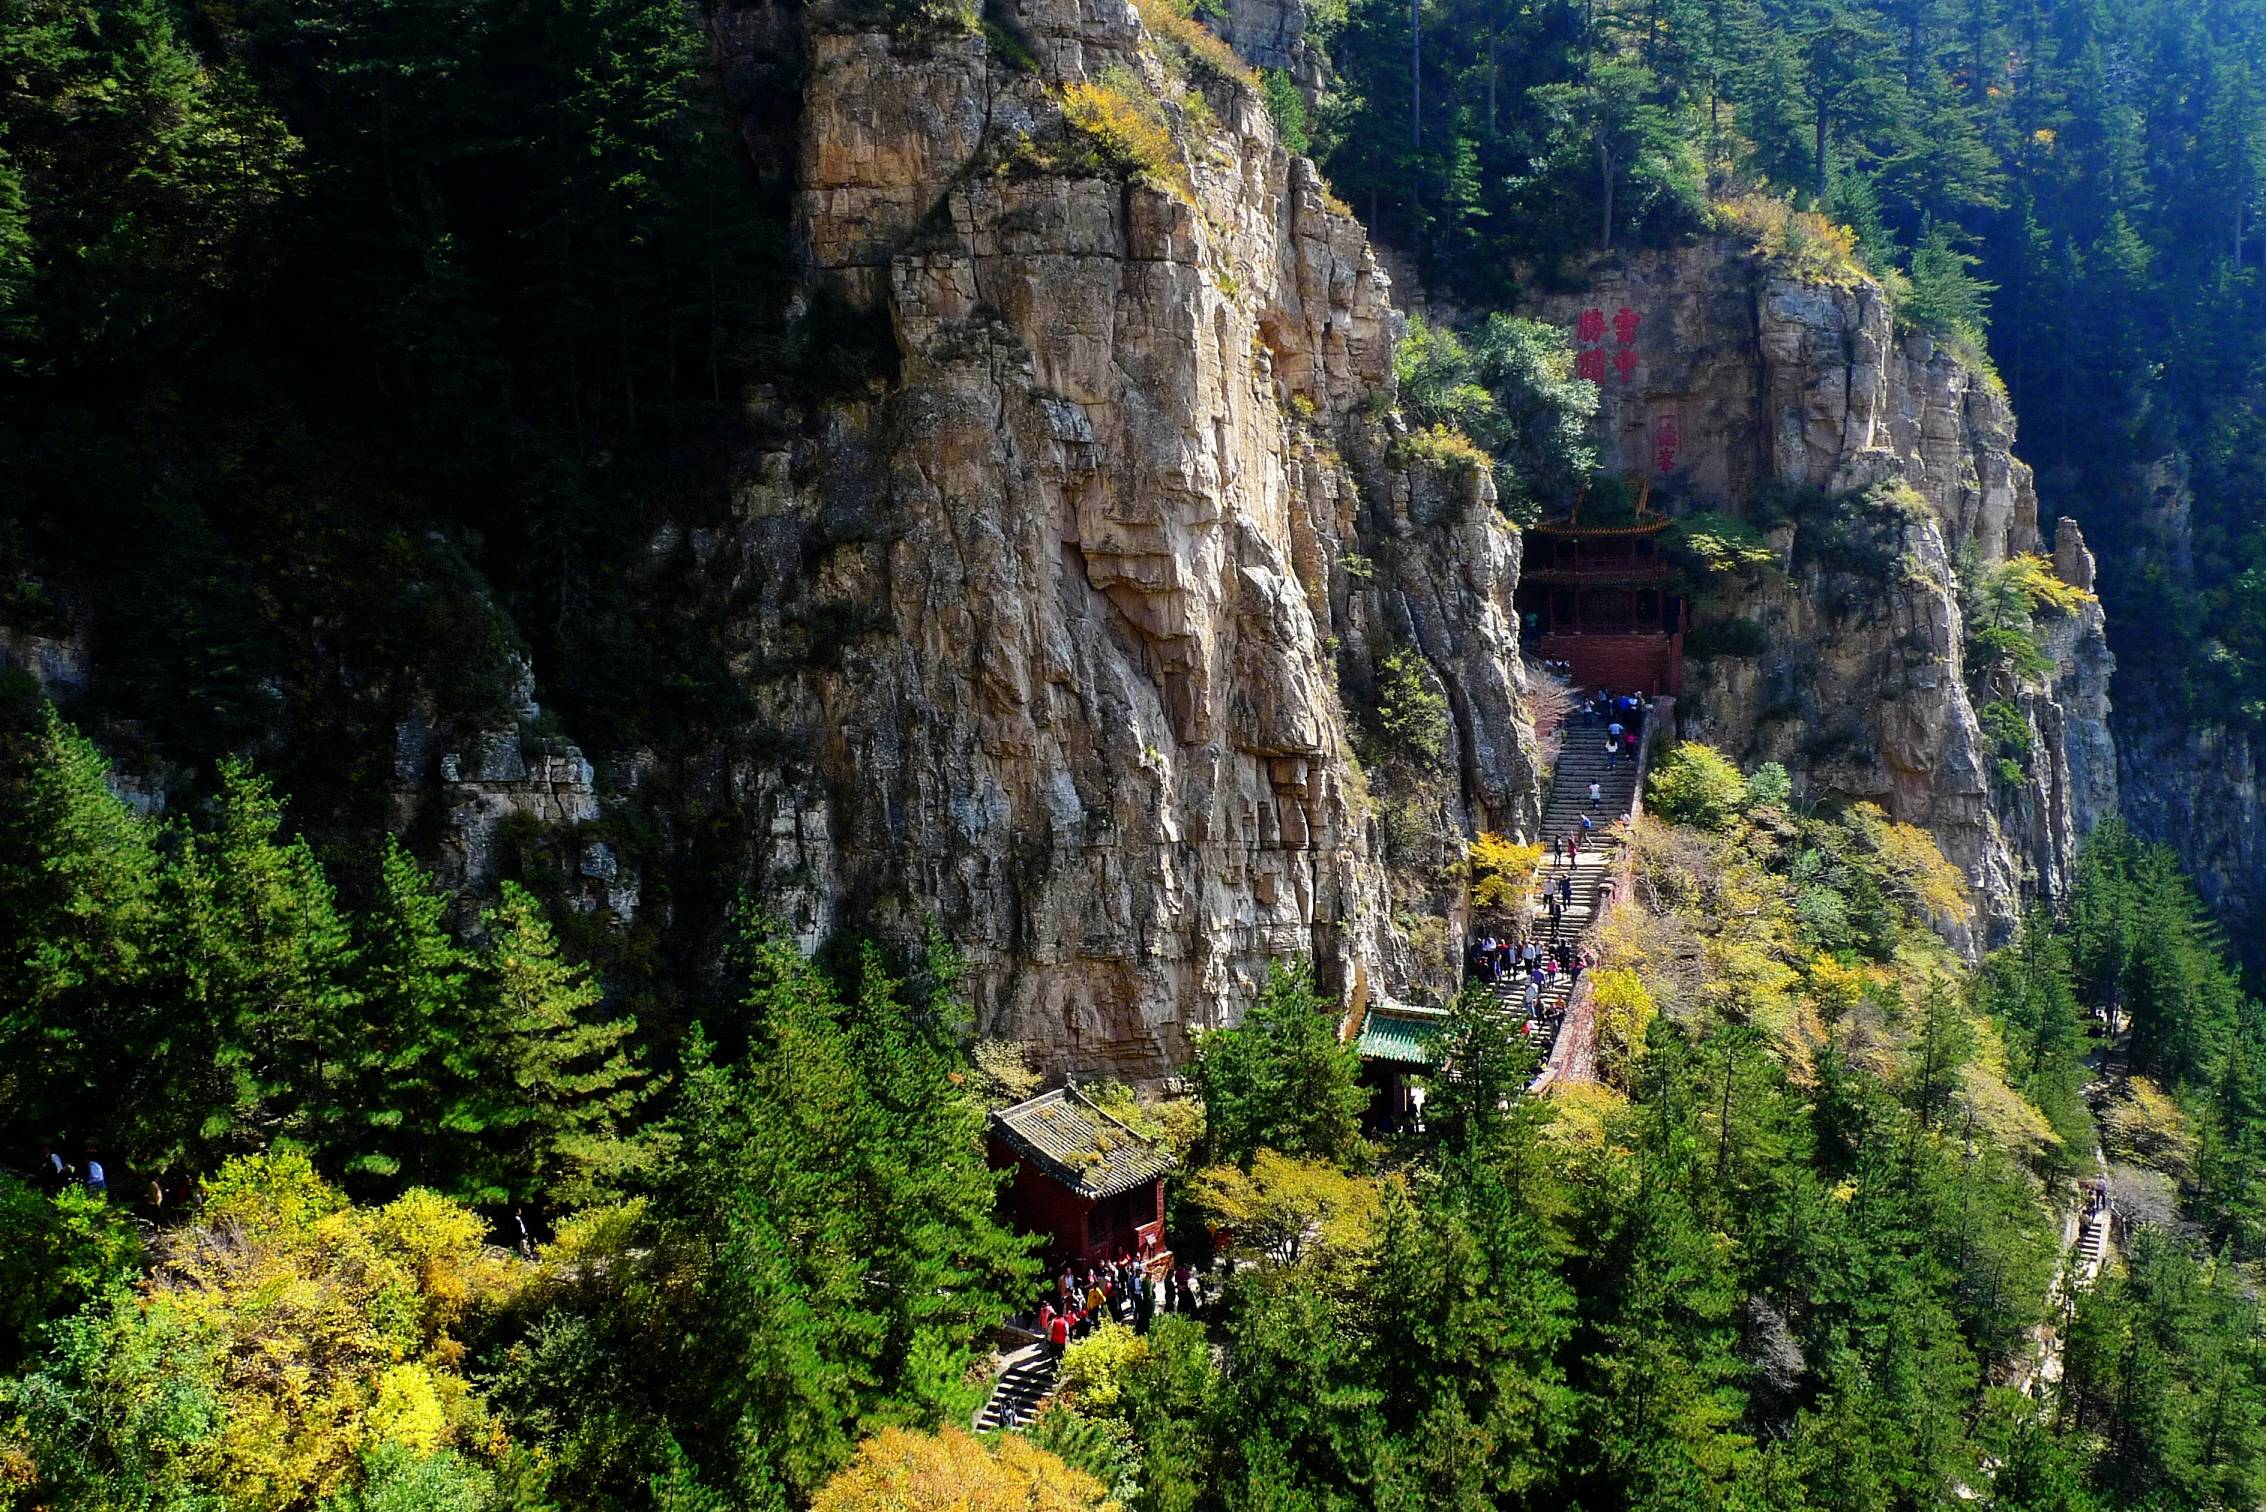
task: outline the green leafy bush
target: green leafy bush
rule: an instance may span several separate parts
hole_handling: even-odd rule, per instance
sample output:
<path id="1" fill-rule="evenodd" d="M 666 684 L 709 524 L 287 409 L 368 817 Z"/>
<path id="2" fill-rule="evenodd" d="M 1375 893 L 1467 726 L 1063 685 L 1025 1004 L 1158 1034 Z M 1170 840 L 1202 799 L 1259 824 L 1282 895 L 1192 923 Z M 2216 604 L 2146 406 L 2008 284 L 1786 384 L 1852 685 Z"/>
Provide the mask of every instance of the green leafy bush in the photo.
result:
<path id="1" fill-rule="evenodd" d="M 1437 768 L 1444 759 L 1449 726 L 1448 701 L 1429 665 L 1413 650 L 1402 646 L 1387 653 L 1379 662 L 1377 681 L 1378 720 L 1384 736 L 1420 766 Z"/>
<path id="2" fill-rule="evenodd" d="M 1783 807 L 1791 800 L 1792 788 L 1789 774 L 1782 764 L 1774 761 L 1763 763 L 1748 775 L 1746 786 L 1746 807 L 1750 810 L 1768 807 Z"/>
<path id="3" fill-rule="evenodd" d="M 1679 519 L 1666 534 L 1665 543 L 1672 557 L 1684 568 L 1705 575 L 1743 574 L 1770 565 L 1776 557 L 1762 533 L 1748 521 L 1705 510 Z"/>
<path id="4" fill-rule="evenodd" d="M 1723 828 L 1741 811 L 1747 799 L 1747 783 L 1738 770 L 1718 749 L 1700 742 L 1677 742 L 1652 768 L 1647 778 L 1645 804 L 1647 812 L 1669 822 L 1713 830 Z"/>
<path id="5" fill-rule="evenodd" d="M 2034 750 L 2033 732 L 2029 720 L 2019 706 L 2007 700 L 1994 700 L 1977 711 L 1980 727 L 1999 778 L 2011 786 L 2019 786 L 2027 775 Z"/>
<path id="6" fill-rule="evenodd" d="M 1271 67 L 1261 73 L 1261 94 L 1282 145 L 1293 154 L 1306 155 L 1313 146 L 1307 106 L 1303 93 L 1285 70 Z"/>

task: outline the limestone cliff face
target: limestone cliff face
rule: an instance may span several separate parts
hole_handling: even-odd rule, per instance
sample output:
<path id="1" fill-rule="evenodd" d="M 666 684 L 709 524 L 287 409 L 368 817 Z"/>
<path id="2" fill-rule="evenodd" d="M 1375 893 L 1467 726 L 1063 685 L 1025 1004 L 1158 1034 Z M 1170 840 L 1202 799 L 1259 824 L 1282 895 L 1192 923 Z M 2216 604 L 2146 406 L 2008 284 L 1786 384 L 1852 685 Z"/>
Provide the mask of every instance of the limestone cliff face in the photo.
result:
<path id="1" fill-rule="evenodd" d="M 2253 965 L 2266 964 L 2266 945 L 2255 928 L 2266 892 L 2266 751 L 2239 723 L 2210 717 L 2212 710 L 2184 708 L 2142 678 L 2117 705 L 2117 732 L 2123 815 L 2141 837 L 2171 847 L 2227 926 L 2231 943 Z M 2193 582 L 2193 499 L 2186 458 L 2174 454 L 2141 471 L 2131 480 L 2136 525 L 2129 571 L 2154 566 L 2180 584 Z"/>
<path id="2" fill-rule="evenodd" d="M 2116 807 L 2116 754 L 2108 723 L 2109 655 L 2098 605 L 2039 621 L 2052 672 L 2024 682 L 1970 677 L 1953 564 L 1966 551 L 1986 565 L 2045 547 L 2031 470 L 2013 454 L 2014 420 L 1999 389 L 1920 333 L 1898 337 L 1879 288 L 1809 283 L 1724 242 L 1628 255 L 1601 264 L 1580 294 L 1547 298 L 1532 312 L 1576 331 L 1583 309 L 1606 315 L 1603 427 L 1610 462 L 1655 476 L 1655 497 L 1672 510 L 1715 508 L 1770 524 L 1778 568 L 1702 610 L 1755 621 L 1761 637 L 1691 660 L 1679 713 L 1685 734 L 1718 743 L 1744 761 L 1781 760 L 1806 796 L 1869 800 L 1931 832 L 1971 880 L 1987 938 L 2004 934 L 2024 897 L 2059 893 L 2081 836 Z M 2029 730 L 2032 753 L 2018 783 L 2009 781 L 1976 711 L 1987 702 L 2011 704 Z M 2061 520 L 2052 546 L 2059 576 L 2089 590 L 2093 563 L 2073 522 Z M 1860 502 L 1896 480 L 1910 486 L 1905 507 Z"/>
<path id="3" fill-rule="evenodd" d="M 1453 718 L 1439 827 L 1530 828 L 1538 798 L 1510 605 L 1519 554 L 1482 474 L 1394 464 L 1389 291 L 1357 222 L 1329 206 L 1310 164 L 1282 152 L 1259 100 L 1232 81 L 1175 75 L 1124 0 L 1028 0 L 1006 18 L 1030 57 L 1009 61 L 979 34 L 906 41 L 811 23 L 793 153 L 808 295 L 884 313 L 898 371 L 848 399 L 757 402 L 781 440 L 748 459 L 736 489 L 737 526 L 714 565 L 742 609 L 739 663 L 771 738 L 731 758 L 732 800 L 760 817 L 752 885 L 814 942 L 837 929 L 913 931 L 931 914 L 962 947 L 983 1031 L 1030 1040 L 1045 1063 L 1154 1075 L 1186 1061 L 1190 1031 L 1233 1019 L 1272 958 L 1314 952 L 1331 986 L 1436 991 L 1447 963 L 1394 920 L 1448 906 L 1432 869 L 1392 864 L 1345 699 L 1389 647 L 1416 649 Z M 1162 103 L 1177 165 L 1131 180 L 1077 163 L 1061 91 L 1105 77 Z M 761 9 L 719 23 L 727 70 L 789 34 Z"/>

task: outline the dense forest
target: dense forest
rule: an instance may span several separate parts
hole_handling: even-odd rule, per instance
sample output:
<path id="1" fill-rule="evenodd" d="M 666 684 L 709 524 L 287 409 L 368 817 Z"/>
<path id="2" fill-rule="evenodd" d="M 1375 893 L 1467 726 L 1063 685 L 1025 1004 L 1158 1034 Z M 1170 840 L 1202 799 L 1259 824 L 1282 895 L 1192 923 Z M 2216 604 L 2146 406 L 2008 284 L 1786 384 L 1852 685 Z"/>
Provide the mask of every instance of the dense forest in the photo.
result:
<path id="1" fill-rule="evenodd" d="M 1448 1062 L 1419 1127 L 1364 1137 L 1358 1060 L 1300 966 L 1285 965 L 1241 1024 L 1205 1039 L 1187 1100 L 1145 1105 L 1120 1088 L 1091 1088 L 1185 1160 L 1169 1222 L 1179 1252 L 1228 1261 L 1203 1309 L 1102 1327 L 1067 1351 L 1062 1397 L 996 1444 L 966 1435 L 994 1325 L 1042 1286 L 1032 1240 L 1000 1224 L 980 1140 L 985 1111 L 1030 1090 L 1011 1046 L 969 1041 L 944 941 L 900 962 L 869 946 L 813 960 L 753 914 L 732 957 L 737 992 L 708 1005 L 663 1072 L 640 1062 L 526 894 L 507 889 L 476 952 L 456 945 L 417 866 L 389 848 L 372 907 L 347 910 L 257 774 L 232 766 L 209 814 L 158 828 L 110 794 L 100 755 L 50 711 L 24 718 L 11 745 L 0 887 L 8 1147 L 41 1150 L 40 1168 L 0 1180 L 7 1304 L 0 1352 L 0 1493 L 20 1507 L 895 1507 L 909 1485 L 1001 1506 L 1168 1508 L 1603 1506 L 2247 1507 L 2266 1495 L 2266 1386 L 2251 1265 L 2266 1254 L 2266 1022 L 2170 859 L 2109 826 L 2092 843 L 2070 904 L 1970 971 L 1929 927 L 1966 906 L 1960 880 L 1923 834 L 1869 809 L 1803 814 L 1771 768 L 1745 776 L 1703 745 L 1664 760 L 1633 847 L 1634 894 L 1603 938 L 1601 1082 L 1544 1100 L 1522 1096 L 1535 1053 L 1479 989 L 1456 1000 L 1440 1033 Z M 2094 1164 L 2098 1139 L 2142 1223 L 2125 1262 L 2091 1289 L 2062 1290 L 2054 1193 Z M 2130 1026 L 2104 1095 L 2093 1003 Z M 102 1162 L 108 1193 L 48 1177 Z"/>
<path id="2" fill-rule="evenodd" d="M 2044 491 L 2105 549 L 2111 625 L 2156 627 L 2117 638 L 2127 697 L 2162 701 L 2166 716 L 2253 725 L 2265 714 L 2266 540 L 2257 529 L 2266 352 L 2266 12 L 2246 0 L 1577 0 L 1511 6 L 1488 0 L 1353 0 L 1315 9 L 1314 33 L 1336 69 L 1337 85 L 1300 124 L 1341 192 L 1438 287 L 1479 308 L 1514 304 L 1522 284 L 1545 286 L 1597 252 L 1756 229 L 1756 197 L 1786 196 L 1824 216 L 1812 229 L 1771 218 L 1769 235 L 1808 260 L 1853 254 L 1897 296 L 1899 323 L 1933 331 L 2004 378 Z M 2194 488 L 2192 574 L 2179 544 L 2150 535 L 2145 517 L 2157 466 Z"/>

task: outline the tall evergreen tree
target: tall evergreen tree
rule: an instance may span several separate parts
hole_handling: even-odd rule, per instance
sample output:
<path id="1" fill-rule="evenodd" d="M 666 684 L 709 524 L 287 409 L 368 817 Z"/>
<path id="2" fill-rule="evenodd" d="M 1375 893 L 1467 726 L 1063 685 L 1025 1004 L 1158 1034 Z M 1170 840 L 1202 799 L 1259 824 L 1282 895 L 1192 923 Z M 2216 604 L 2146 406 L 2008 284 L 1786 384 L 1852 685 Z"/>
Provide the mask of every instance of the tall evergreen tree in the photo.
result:
<path id="1" fill-rule="evenodd" d="M 169 875 L 168 979 L 186 1018 L 184 1039 L 161 1052 L 180 1061 L 177 1084 L 187 1096 L 180 1114 L 197 1121 L 181 1135 L 209 1152 L 255 1149 L 279 1138 L 306 1142 L 321 1138 L 316 1116 L 333 1105 L 334 1090 L 347 1073 L 348 1047 L 359 1008 L 353 942 L 330 883 L 304 837 L 284 839 L 283 806 L 267 781 L 239 760 L 223 761 L 213 827 L 198 836 Z"/>
<path id="2" fill-rule="evenodd" d="M 499 1115 L 496 1090 L 483 1084 L 484 1059 L 497 1048 L 484 1043 L 474 1014 L 474 956 L 457 945 L 445 923 L 447 901 L 397 839 L 389 839 L 381 856 L 376 894 L 362 922 L 359 953 L 360 1018 L 340 1052 L 344 1068 L 336 1084 L 336 1100 L 323 1122 L 328 1165 L 378 1192 L 422 1185 L 467 1198 L 486 1195 L 473 1182 L 480 1139 Z"/>
<path id="3" fill-rule="evenodd" d="M 572 1205 L 615 1190 L 652 1159 L 653 1151 L 631 1129 L 631 1116 L 647 1092 L 647 1080 L 628 1044 L 637 1027 L 630 1019 L 600 1020 L 591 1014 L 604 995 L 586 966 L 563 959 L 540 903 L 525 888 L 506 882 L 499 903 L 482 917 L 489 941 L 479 963 L 484 1022 L 477 1031 L 487 1076 L 505 1091 L 486 1121 L 494 1132 L 496 1166 L 480 1200 L 544 1201 Z"/>
<path id="4" fill-rule="evenodd" d="M 0 784 L 0 1104 L 8 1108 L 7 1125 L 20 1144 L 117 1129 L 135 1116 L 152 1090 L 137 1070 L 162 1042 L 164 1013 L 151 991 L 164 920 L 159 887 L 162 868 L 156 828 L 110 791 L 108 759 L 49 707 L 34 728 L 9 743 Z"/>
<path id="5" fill-rule="evenodd" d="M 1205 1107 L 1207 1148 L 1212 1159 L 1247 1163 L 1260 1148 L 1283 1154 L 1344 1158 L 1359 1142 L 1359 1117 L 1367 1098 L 1359 1083 L 1358 1051 L 1339 1037 L 1337 1007 L 1315 993 L 1310 962 L 1293 963 L 1271 962 L 1261 993 L 1237 1026 L 1204 1035 L 1198 1046 L 1194 1079 Z"/>

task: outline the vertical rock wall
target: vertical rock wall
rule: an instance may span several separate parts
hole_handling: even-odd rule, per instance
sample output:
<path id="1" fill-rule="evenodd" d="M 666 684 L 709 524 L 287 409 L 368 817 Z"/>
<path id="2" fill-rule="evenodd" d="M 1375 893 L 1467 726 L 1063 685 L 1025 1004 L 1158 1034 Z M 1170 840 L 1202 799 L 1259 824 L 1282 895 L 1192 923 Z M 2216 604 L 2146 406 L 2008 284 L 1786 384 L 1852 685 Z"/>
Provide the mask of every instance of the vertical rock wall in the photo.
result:
<path id="1" fill-rule="evenodd" d="M 795 169 L 810 293 L 885 312 L 900 371 L 849 399 L 771 405 L 776 442 L 744 466 L 727 569 L 745 632 L 738 659 L 771 738 L 734 758 L 734 800 L 763 816 L 754 888 L 815 941 L 840 928 L 909 932 L 932 914 L 963 948 L 983 1030 L 1030 1040 L 1045 1063 L 1154 1075 L 1186 1061 L 1190 1031 L 1232 1019 L 1272 959 L 1313 952 L 1332 986 L 1405 991 L 1444 987 L 1393 921 L 1402 903 L 1451 906 L 1436 877 L 1393 876 L 1338 683 L 1390 645 L 1415 644 L 1449 698 L 1457 824 L 1521 831 L 1539 806 L 1510 608 L 1519 554 L 1483 476 L 1394 465 L 1388 289 L 1357 222 L 1329 205 L 1310 165 L 1281 151 L 1259 100 L 1230 80 L 1175 77 L 1123 0 L 1029 0 L 1008 18 L 1032 62 L 1019 67 L 974 34 L 921 41 L 812 23 Z M 1081 144 L 1062 127 L 1061 89 L 1105 76 L 1162 101 L 1186 183 L 1071 168 Z M 728 68 L 733 37 L 777 34 L 745 21 L 719 29 Z"/>
<path id="2" fill-rule="evenodd" d="M 2186 706 L 2144 678 L 2137 687 L 2119 684 L 2124 696 L 2117 706 L 2117 744 L 2123 812 L 2137 835 L 2172 848 L 2227 927 L 2230 943 L 2254 969 L 2266 967 L 2266 942 L 2256 927 L 2261 900 L 2266 898 L 2266 752 L 2230 711 Z M 2175 453 L 2140 471 L 2132 480 L 2132 530 L 2125 569 L 2135 576 L 2153 567 L 2181 585 L 2193 584 L 2193 500 L 2188 463 Z"/>

